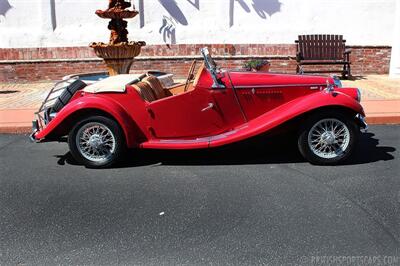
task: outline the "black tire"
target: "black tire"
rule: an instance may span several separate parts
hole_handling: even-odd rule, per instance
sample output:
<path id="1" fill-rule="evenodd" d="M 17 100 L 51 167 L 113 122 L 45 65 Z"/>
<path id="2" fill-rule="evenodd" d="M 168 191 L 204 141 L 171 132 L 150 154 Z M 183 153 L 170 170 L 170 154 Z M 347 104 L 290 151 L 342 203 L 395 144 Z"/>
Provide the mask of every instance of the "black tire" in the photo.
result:
<path id="1" fill-rule="evenodd" d="M 298 139 L 298 148 L 303 157 L 311 163 L 319 165 L 335 165 L 344 162 L 352 153 L 359 137 L 359 127 L 353 117 L 339 112 L 323 112 L 315 114 L 309 117 L 300 129 Z M 314 151 L 310 146 L 312 146 L 312 140 L 313 136 L 310 130 L 313 130 L 314 126 L 325 121 L 338 122 L 340 126 L 343 126 L 347 128 L 345 135 L 348 137 L 347 141 L 341 143 L 348 143 L 345 145 L 343 144 L 344 149 L 337 149 L 338 152 L 331 152 L 330 155 L 326 154 L 318 154 L 318 151 Z M 323 138 L 314 137 L 314 141 Z M 331 158 L 326 158 L 330 156 L 336 156 Z M 340 145 L 332 144 L 336 147 Z"/>
<path id="2" fill-rule="evenodd" d="M 78 90 L 82 89 L 87 86 L 87 84 L 80 80 L 76 80 L 67 87 L 56 100 L 52 108 L 52 112 L 58 112 L 69 102 L 72 97 Z"/>
<path id="3" fill-rule="evenodd" d="M 68 142 L 70 151 L 72 155 L 75 160 L 89 168 L 105 168 L 111 166 L 118 161 L 120 157 L 125 153 L 126 147 L 124 135 L 122 130 L 116 121 L 112 119 L 106 117 L 100 116 L 92 116 L 82 120 L 76 124 L 70 132 L 68 138 Z M 105 158 L 97 160 L 90 160 L 87 154 L 84 153 L 77 140 L 78 139 L 77 135 L 82 136 L 81 133 L 86 128 L 90 127 L 94 127 L 98 125 L 110 131 L 110 133 L 113 137 L 113 143 L 115 143 L 114 149 L 105 155 Z M 89 145 L 85 146 L 88 147 Z"/>

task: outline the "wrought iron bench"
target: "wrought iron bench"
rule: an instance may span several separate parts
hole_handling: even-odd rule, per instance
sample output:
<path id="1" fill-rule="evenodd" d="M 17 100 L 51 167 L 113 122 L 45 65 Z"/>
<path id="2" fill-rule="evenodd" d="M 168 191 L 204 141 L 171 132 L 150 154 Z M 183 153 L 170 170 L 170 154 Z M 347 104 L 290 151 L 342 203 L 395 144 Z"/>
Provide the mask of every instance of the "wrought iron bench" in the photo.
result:
<path id="1" fill-rule="evenodd" d="M 346 49 L 345 44 L 346 41 L 343 39 L 343 35 L 299 35 L 296 41 L 297 45 L 297 51 L 296 56 L 297 66 L 296 73 L 311 73 L 334 72 L 340 72 L 333 69 L 332 70 L 322 69 L 314 69 L 305 71 L 303 67 L 305 65 L 343 65 L 343 69 L 341 71 L 343 79 L 351 76 L 350 60 L 349 56 L 351 52 L 351 49 Z"/>

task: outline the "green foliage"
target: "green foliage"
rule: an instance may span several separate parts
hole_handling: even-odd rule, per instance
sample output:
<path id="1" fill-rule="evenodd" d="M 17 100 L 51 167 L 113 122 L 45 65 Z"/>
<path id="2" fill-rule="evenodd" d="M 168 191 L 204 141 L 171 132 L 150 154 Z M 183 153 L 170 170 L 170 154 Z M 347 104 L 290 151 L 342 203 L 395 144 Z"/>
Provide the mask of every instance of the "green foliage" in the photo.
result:
<path id="1" fill-rule="evenodd" d="M 251 60 L 245 63 L 243 67 L 248 70 L 260 70 L 263 66 L 271 64 L 268 62 L 270 61 L 259 59 L 253 59 L 255 60 Z"/>

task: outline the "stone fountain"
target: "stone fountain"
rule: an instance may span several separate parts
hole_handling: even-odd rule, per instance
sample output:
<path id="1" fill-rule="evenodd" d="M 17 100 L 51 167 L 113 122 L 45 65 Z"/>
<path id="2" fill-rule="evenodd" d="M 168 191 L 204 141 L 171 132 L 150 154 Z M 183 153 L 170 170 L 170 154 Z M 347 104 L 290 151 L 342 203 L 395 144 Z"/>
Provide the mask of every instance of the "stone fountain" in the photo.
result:
<path id="1" fill-rule="evenodd" d="M 123 20 L 135 17 L 138 13 L 133 6 L 133 10 L 128 9 L 132 4 L 123 0 L 109 0 L 109 5 L 107 10 L 97 10 L 96 13 L 100 18 L 111 19 L 108 25 L 108 28 L 111 32 L 110 40 L 108 44 L 100 42 L 96 43 L 91 43 L 90 46 L 94 49 L 97 56 L 104 59 L 110 75 L 128 74 L 135 57 L 139 55 L 141 50 L 141 47 L 146 45 L 144 41 L 132 42 L 128 42 L 127 21 Z"/>

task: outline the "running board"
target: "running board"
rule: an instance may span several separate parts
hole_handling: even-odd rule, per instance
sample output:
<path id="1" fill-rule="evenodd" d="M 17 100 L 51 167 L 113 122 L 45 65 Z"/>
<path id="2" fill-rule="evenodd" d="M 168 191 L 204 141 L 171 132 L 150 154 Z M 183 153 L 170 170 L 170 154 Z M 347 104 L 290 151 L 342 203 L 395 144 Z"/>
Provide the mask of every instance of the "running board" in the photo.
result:
<path id="1" fill-rule="evenodd" d="M 212 136 L 193 139 L 154 139 L 140 144 L 139 148 L 148 149 L 198 149 L 209 148 L 212 144 L 213 141 L 227 139 L 231 136 L 239 132 L 244 129 L 249 127 L 245 125 L 238 128 L 216 135 Z"/>

